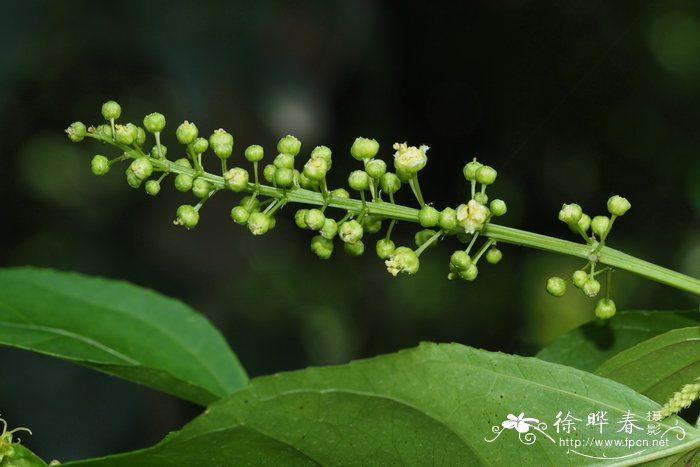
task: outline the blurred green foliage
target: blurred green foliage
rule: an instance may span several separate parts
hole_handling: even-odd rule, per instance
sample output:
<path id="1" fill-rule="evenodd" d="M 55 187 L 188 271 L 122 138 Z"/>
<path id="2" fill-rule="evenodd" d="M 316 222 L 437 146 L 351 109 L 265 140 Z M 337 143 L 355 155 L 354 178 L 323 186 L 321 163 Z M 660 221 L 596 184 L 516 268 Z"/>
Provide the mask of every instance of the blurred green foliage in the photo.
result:
<path id="1" fill-rule="evenodd" d="M 529 354 L 561 333 L 592 317 L 593 302 L 569 295 L 561 301 L 545 295 L 544 284 L 548 275 L 565 275 L 579 266 L 576 261 L 503 245 L 504 260 L 497 266 L 485 265 L 475 284 L 446 281 L 450 242 L 426 253 L 418 275 L 393 279 L 375 257 L 345 258 L 340 250 L 326 263 L 308 252 L 309 233 L 294 228 L 291 209 L 283 209 L 276 231 L 255 239 L 227 217 L 237 195 L 221 194 L 205 207 L 199 227 L 189 232 L 171 225 L 176 207 L 189 198 L 168 186 L 154 199 L 125 185 L 120 166 L 99 181 L 89 173 L 90 156 L 103 147 L 70 144 L 61 132 L 73 119 L 98 124 L 100 103 L 112 98 L 123 104 L 123 119 L 137 121 L 156 109 L 168 117 L 164 144 L 175 149 L 174 128 L 183 119 L 195 121 L 204 134 L 222 126 L 235 136 L 234 161 L 248 144 L 262 144 L 270 156 L 279 137 L 290 132 L 303 140 L 302 154 L 323 143 L 335 151 L 331 186 L 345 186 L 346 174 L 357 165 L 348 153 L 355 136 L 376 137 L 386 158 L 395 140 L 429 145 L 431 160 L 421 175 L 424 196 L 439 207 L 459 204 L 468 190 L 460 169 L 474 155 L 500 170 L 493 193 L 510 203 L 504 224 L 557 236 L 571 235 L 555 216 L 562 203 L 576 201 L 592 214 L 603 213 L 608 195 L 620 193 L 631 199 L 633 211 L 617 224 L 609 245 L 695 276 L 699 275 L 700 151 L 700 4 L 676 0 L 660 3 L 563 1 L 550 4 L 523 0 L 393 7 L 384 2 L 318 1 L 121 2 L 107 7 L 84 1 L 56 2 L 6 1 L 0 34 L 4 48 L 0 68 L 0 173 L 4 175 L 0 190 L 5 201 L 0 259 L 3 265 L 39 265 L 129 280 L 182 299 L 204 313 L 223 331 L 251 375 L 346 361 L 416 345 L 421 340 L 462 343 L 493 350 Z M 0 379 L 0 411 L 11 423 L 35 430 L 27 445 L 48 458 L 69 459 L 146 446 L 188 419 L 195 410 L 152 392 L 39 357 L 3 350 L 0 361 L 3 371 L 22 369 L 22 377 Z M 696 298 L 617 274 L 614 295 L 619 308 L 685 308 L 698 306 Z M 398 225 L 398 237 L 410 242 L 415 228 Z M 109 429 L 93 429 L 109 419 Z M 404 191 L 398 198 L 412 202 Z"/>

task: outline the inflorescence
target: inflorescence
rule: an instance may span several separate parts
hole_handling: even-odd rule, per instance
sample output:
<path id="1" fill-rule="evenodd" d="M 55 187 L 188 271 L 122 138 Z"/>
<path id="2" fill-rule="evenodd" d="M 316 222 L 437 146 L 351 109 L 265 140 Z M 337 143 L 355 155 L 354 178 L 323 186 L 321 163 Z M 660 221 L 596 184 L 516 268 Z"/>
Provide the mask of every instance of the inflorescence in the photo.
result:
<path id="1" fill-rule="evenodd" d="M 167 121 L 160 112 L 144 116 L 142 127 L 132 123 L 116 124 L 121 115 L 121 106 L 112 100 L 102 105 L 102 115 L 107 123 L 88 128 L 81 122 L 74 122 L 65 130 L 72 142 L 79 142 L 88 137 L 117 148 L 122 153 L 112 159 L 99 153 L 92 158 L 91 167 L 95 175 L 105 175 L 116 162 L 130 161 L 125 173 L 127 183 L 134 188 L 144 187 L 147 194 L 154 196 L 158 194 L 165 179 L 170 176 L 176 191 L 192 193 L 197 200 L 195 204 L 183 204 L 177 208 L 174 223 L 189 229 L 196 227 L 204 204 L 221 190 L 246 193 L 231 210 L 232 221 L 248 228 L 253 235 L 262 235 L 275 228 L 278 211 L 290 202 L 309 205 L 296 211 L 293 219 L 299 228 L 313 232 L 309 248 L 320 258 L 328 259 L 340 243 L 347 255 L 357 256 L 364 253 L 368 234 L 376 234 L 386 227 L 373 247 L 391 275 L 417 273 L 421 254 L 447 236 L 454 236 L 466 246 L 453 252 L 450 258 L 448 278 L 472 281 L 479 275 L 477 265 L 483 256 L 488 263 L 497 264 L 503 257 L 494 240 L 483 233 L 490 220 L 507 212 L 506 203 L 500 199 L 489 200 L 486 190 L 497 178 L 497 170 L 474 159 L 464 166 L 463 173 L 470 187 L 466 202 L 440 210 L 425 201 L 419 185 L 418 175 L 428 162 L 428 146 L 409 146 L 406 142 L 393 144 L 393 172 L 379 156 L 379 145 L 376 140 L 362 137 L 355 139 L 349 154 L 363 165 L 347 177 L 348 188 L 357 196 L 352 198 L 347 188 L 329 188 L 327 177 L 332 165 L 332 151 L 326 146 L 316 146 L 301 165 L 298 161 L 301 153 L 301 142 L 291 134 L 280 139 L 272 163 L 261 165 L 266 151 L 259 145 L 248 146 L 243 153 L 250 168 L 228 166 L 234 149 L 234 136 L 222 129 L 215 130 L 208 138 L 201 137 L 197 125 L 186 120 L 176 128 L 175 135 L 182 148 L 170 150 L 160 142 Z M 564 205 L 558 217 L 583 236 L 591 249 L 588 264 L 567 280 L 556 277 L 548 279 L 547 290 L 553 295 L 562 296 L 569 280 L 590 296 L 597 295 L 601 287 L 595 276 L 610 269 L 595 270 L 597 254 L 602 247 L 616 217 L 623 215 L 630 207 L 626 199 L 614 195 L 607 204 L 612 217 L 598 216 L 591 219 L 575 204 Z M 398 221 L 417 223 L 423 228 L 414 235 L 415 245 L 397 246 L 391 237 Z M 407 184 L 418 204 L 417 210 L 395 203 L 395 194 Z M 597 317 L 606 318 L 615 314 L 615 305 L 609 297 L 609 284 L 605 296 L 595 308 Z M 220 175 L 205 170 L 204 165 L 211 152 L 220 162 Z M 155 143 L 149 150 L 146 146 L 147 133 L 152 133 Z M 480 235 L 486 239 L 479 247 L 475 246 Z M 333 211 L 341 210 L 341 215 L 333 216 Z"/>
<path id="2" fill-rule="evenodd" d="M 553 296 L 560 297 L 564 295 L 567 289 L 567 283 L 571 282 L 588 297 L 596 297 L 601 290 L 601 283 L 595 278 L 598 274 L 606 273 L 606 285 L 604 298 L 599 299 L 594 309 L 596 316 L 602 319 L 610 318 L 616 314 L 616 303 L 610 298 L 611 290 L 612 267 L 604 267 L 596 270 L 599 252 L 604 245 L 616 218 L 624 215 L 631 207 L 629 201 L 623 197 L 616 195 L 608 199 L 607 206 L 610 216 L 600 215 L 592 218 L 583 212 L 582 208 L 577 204 L 564 204 L 559 212 L 559 220 L 568 225 L 572 232 L 581 235 L 591 249 L 587 262 L 584 266 L 577 270 L 567 279 L 559 277 L 551 277 L 547 280 L 546 289 Z"/>

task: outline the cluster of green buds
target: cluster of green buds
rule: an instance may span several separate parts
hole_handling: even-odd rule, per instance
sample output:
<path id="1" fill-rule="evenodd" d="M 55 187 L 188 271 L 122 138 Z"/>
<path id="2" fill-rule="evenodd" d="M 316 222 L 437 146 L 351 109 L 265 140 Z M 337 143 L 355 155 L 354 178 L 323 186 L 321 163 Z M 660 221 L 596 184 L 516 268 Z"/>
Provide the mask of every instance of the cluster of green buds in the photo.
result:
<path id="1" fill-rule="evenodd" d="M 592 298 L 598 296 L 601 290 L 601 282 L 595 277 L 601 274 L 606 273 L 606 281 L 605 296 L 597 301 L 594 311 L 597 318 L 608 319 L 616 314 L 616 303 L 610 298 L 611 290 L 611 282 L 613 269 L 609 267 L 597 268 L 600 258 L 600 252 L 606 241 L 616 218 L 623 216 L 632 206 L 626 198 L 616 195 L 609 198 L 607 204 L 609 216 L 601 215 L 592 218 L 584 212 L 579 204 L 564 204 L 559 212 L 559 219 L 563 222 L 575 233 L 581 235 L 590 249 L 587 263 L 566 279 L 559 277 L 551 277 L 547 280 L 546 289 L 552 296 L 561 297 L 567 292 L 567 283 L 571 282 L 587 296 Z"/>
<path id="2" fill-rule="evenodd" d="M 116 123 L 121 116 L 121 106 L 112 100 L 102 105 L 102 115 L 106 122 L 89 128 L 81 122 L 74 122 L 65 130 L 71 141 L 78 142 L 90 138 L 116 148 L 119 154 L 111 158 L 99 153 L 93 157 L 91 167 L 94 175 L 106 175 L 115 163 L 129 161 L 124 177 L 132 188 L 144 188 L 147 194 L 157 196 L 166 177 L 172 177 L 174 189 L 181 192 L 191 192 L 197 202 L 178 206 L 173 223 L 192 229 L 199 223 L 201 210 L 207 201 L 220 191 L 240 192 L 244 195 L 231 210 L 232 220 L 248 229 L 252 235 L 262 235 L 275 228 L 277 212 L 289 202 L 308 205 L 296 211 L 294 219 L 297 226 L 313 233 L 309 247 L 319 258 L 328 259 L 340 243 L 346 254 L 356 256 L 364 253 L 368 235 L 384 231 L 373 248 L 391 275 L 416 273 L 420 265 L 419 255 L 445 237 L 453 236 L 466 245 L 451 256 L 448 277 L 474 280 L 478 274 L 477 263 L 483 255 L 489 263 L 498 263 L 503 255 L 490 237 L 477 249 L 475 244 L 491 219 L 506 213 L 506 203 L 499 199 L 489 200 L 486 190 L 497 178 L 496 170 L 473 159 L 464 168 L 464 176 L 471 186 L 471 193 L 463 204 L 439 210 L 423 199 L 418 176 L 427 163 L 428 146 L 410 146 L 406 142 L 393 144 L 393 172 L 379 155 L 380 145 L 375 139 L 357 137 L 350 149 L 350 155 L 363 165 L 347 176 L 347 187 L 330 188 L 327 178 L 332 166 L 332 151 L 326 146 L 316 146 L 301 164 L 302 144 L 295 136 L 285 136 L 277 142 L 275 158 L 262 166 L 265 152 L 262 146 L 250 145 L 242 153 L 248 167 L 228 167 L 234 151 L 234 137 L 223 129 L 216 130 L 207 138 L 202 137 L 196 124 L 186 121 L 176 127 L 175 136 L 181 148 L 169 150 L 160 140 L 167 120 L 158 112 L 144 116 L 142 126 L 132 123 Z M 423 228 L 414 235 L 415 245 L 396 245 L 391 236 L 398 222 L 417 223 Z M 404 185 L 408 185 L 418 204 L 418 209 L 396 204 L 395 195 Z M 220 174 L 205 170 L 207 153 L 212 153 L 220 162 Z M 148 149 L 146 142 L 148 133 L 153 134 L 154 144 Z"/>
<path id="3" fill-rule="evenodd" d="M 2 430 L 0 433 L 0 465 L 14 465 L 11 460 L 15 455 L 15 446 L 19 445 L 19 440 L 15 441 L 13 439 L 13 434 L 20 431 L 24 431 L 31 434 L 31 430 L 20 426 L 9 431 L 7 423 L 4 419 L 0 418 L 0 422 L 2 425 Z"/>
<path id="4" fill-rule="evenodd" d="M 700 399 L 700 376 L 692 383 L 684 385 L 681 390 L 676 392 L 664 405 L 659 412 L 658 421 L 675 414 L 679 413 L 682 410 L 689 407 L 695 401 Z"/>

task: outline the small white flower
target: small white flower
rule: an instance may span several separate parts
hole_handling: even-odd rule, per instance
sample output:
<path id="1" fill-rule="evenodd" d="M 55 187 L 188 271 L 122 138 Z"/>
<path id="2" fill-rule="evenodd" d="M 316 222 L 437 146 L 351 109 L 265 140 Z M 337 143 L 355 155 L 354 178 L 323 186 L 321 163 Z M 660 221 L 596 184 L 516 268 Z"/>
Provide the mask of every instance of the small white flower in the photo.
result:
<path id="1" fill-rule="evenodd" d="M 419 260 L 414 251 L 406 247 L 398 247 L 385 263 L 387 270 L 391 275 L 396 276 L 400 273 L 413 274 L 417 272 L 419 268 Z"/>
<path id="2" fill-rule="evenodd" d="M 457 220 L 464 229 L 466 233 L 471 234 L 481 230 L 481 229 L 488 219 L 490 212 L 488 208 L 474 200 L 470 200 L 466 205 L 464 204 L 459 205 L 456 210 L 456 216 Z"/>
<path id="3" fill-rule="evenodd" d="M 502 426 L 507 429 L 511 429 L 515 428 L 519 433 L 527 433 L 532 423 L 538 424 L 540 420 L 533 418 L 524 418 L 524 411 L 517 416 L 517 417 L 512 414 L 508 414 L 507 417 L 508 420 L 502 422 Z"/>
<path id="4" fill-rule="evenodd" d="M 418 148 L 414 146 L 407 146 L 406 142 L 403 143 L 394 143 L 393 148 L 397 151 L 394 155 L 395 159 L 394 164 L 397 170 L 399 170 L 410 173 L 416 173 L 424 167 L 427 163 L 427 151 L 430 147 L 423 145 Z"/>

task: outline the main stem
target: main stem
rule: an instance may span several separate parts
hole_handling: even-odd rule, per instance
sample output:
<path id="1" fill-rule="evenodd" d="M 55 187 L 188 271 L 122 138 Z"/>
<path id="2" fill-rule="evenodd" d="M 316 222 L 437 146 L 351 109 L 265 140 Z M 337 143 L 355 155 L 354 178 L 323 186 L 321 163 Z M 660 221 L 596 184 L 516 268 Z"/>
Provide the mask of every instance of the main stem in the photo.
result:
<path id="1" fill-rule="evenodd" d="M 599 263 L 615 269 L 628 271 L 651 280 L 700 296 L 700 280 L 643 260 L 606 246 L 594 251 L 591 245 L 585 245 L 553 237 L 495 224 L 489 222 L 484 227 L 480 234 L 499 242 L 523 246 L 572 256 Z M 304 189 L 286 190 L 260 184 L 249 183 L 246 191 L 278 199 L 286 196 L 286 202 L 291 202 L 337 208 L 358 216 L 364 209 L 366 214 L 372 214 L 394 220 L 418 223 L 418 209 L 408 207 L 378 200 L 364 202 L 358 199 L 334 197 L 330 196 L 326 197 L 321 193 Z M 202 178 L 210 182 L 218 189 L 226 189 L 223 177 L 206 172 L 198 174 L 195 170 L 178 165 L 174 162 L 148 157 L 154 167 L 168 172 L 183 173 Z M 143 153 L 125 145 L 110 143 L 120 148 L 133 158 L 144 157 Z"/>

